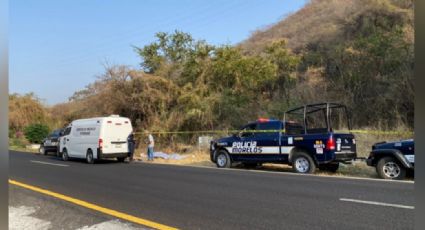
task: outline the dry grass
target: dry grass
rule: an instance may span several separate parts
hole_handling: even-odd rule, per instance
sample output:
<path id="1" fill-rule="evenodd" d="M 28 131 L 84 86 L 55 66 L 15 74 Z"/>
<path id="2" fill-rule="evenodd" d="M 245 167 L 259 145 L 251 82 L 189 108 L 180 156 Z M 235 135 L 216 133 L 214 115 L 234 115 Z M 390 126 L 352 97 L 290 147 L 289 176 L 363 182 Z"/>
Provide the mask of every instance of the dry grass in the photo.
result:
<path id="1" fill-rule="evenodd" d="M 36 153 L 38 154 L 40 152 L 36 149 L 33 149 L 24 147 L 16 146 L 9 146 L 9 150 L 17 151 L 21 152 Z"/>
<path id="2" fill-rule="evenodd" d="M 340 168 L 339 169 L 336 173 L 324 172 L 318 171 L 317 175 L 329 176 L 327 175 L 338 176 L 346 176 L 357 177 L 374 178 L 378 178 L 375 168 L 367 166 L 365 162 L 363 161 L 359 161 L 361 162 L 355 162 L 351 165 L 340 164 Z"/>
<path id="3" fill-rule="evenodd" d="M 301 49 L 310 44 L 331 42 L 335 40 L 340 40 L 345 39 L 344 34 L 344 27 L 350 24 L 355 17 L 367 11 L 371 11 L 376 10 L 385 11 L 393 10 L 399 13 L 406 12 L 413 14 L 412 1 L 400 1 L 397 5 L 397 1 L 389 0 L 358 0 L 354 1 L 350 0 L 312 0 L 298 11 L 291 14 L 287 15 L 279 21 L 273 24 L 257 30 L 245 41 L 239 45 L 249 53 L 258 53 L 268 44 L 274 41 L 284 38 L 288 41 L 288 47 L 293 50 Z"/>
<path id="4" fill-rule="evenodd" d="M 357 151 L 357 156 L 360 157 L 368 157 L 369 154 L 373 145 L 374 144 L 380 142 L 389 141 L 387 142 L 411 138 L 414 136 L 410 135 L 404 135 L 384 134 L 355 134 L 356 139 Z"/>
<path id="5" fill-rule="evenodd" d="M 9 149 L 12 150 L 16 151 L 27 152 L 38 153 L 38 149 L 33 149 L 25 147 L 28 146 L 30 143 L 23 137 L 21 138 L 9 138 Z"/>

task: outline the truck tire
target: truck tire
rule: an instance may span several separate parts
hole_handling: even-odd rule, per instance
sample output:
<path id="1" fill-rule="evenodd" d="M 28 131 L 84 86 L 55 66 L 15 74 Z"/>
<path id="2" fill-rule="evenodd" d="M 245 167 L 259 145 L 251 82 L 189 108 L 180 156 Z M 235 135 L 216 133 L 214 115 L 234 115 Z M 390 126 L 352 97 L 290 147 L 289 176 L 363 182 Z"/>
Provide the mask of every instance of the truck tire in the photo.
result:
<path id="1" fill-rule="evenodd" d="M 216 164 L 218 168 L 230 168 L 231 166 L 231 160 L 228 153 L 224 150 L 220 150 L 217 154 L 216 159 Z"/>
<path id="2" fill-rule="evenodd" d="M 320 170 L 334 173 L 339 169 L 339 163 L 327 163 L 329 164 L 319 165 L 319 168 Z"/>
<path id="3" fill-rule="evenodd" d="M 404 179 L 406 174 L 406 170 L 402 164 L 397 161 L 394 157 L 382 157 L 378 162 L 376 168 L 378 174 L 380 178 L 385 179 L 400 180 Z"/>
<path id="4" fill-rule="evenodd" d="M 87 150 L 86 158 L 86 162 L 89 164 L 93 164 L 94 163 L 94 159 L 93 155 L 92 150 L 88 149 L 90 150 Z"/>
<path id="5" fill-rule="evenodd" d="M 66 149 L 63 149 L 62 156 L 62 160 L 64 161 L 68 161 L 69 159 L 69 157 Z"/>
<path id="6" fill-rule="evenodd" d="M 292 166 L 293 172 L 297 173 L 310 174 L 314 173 L 316 169 L 316 167 L 315 163 L 310 155 L 304 152 L 296 152 L 292 158 Z"/>

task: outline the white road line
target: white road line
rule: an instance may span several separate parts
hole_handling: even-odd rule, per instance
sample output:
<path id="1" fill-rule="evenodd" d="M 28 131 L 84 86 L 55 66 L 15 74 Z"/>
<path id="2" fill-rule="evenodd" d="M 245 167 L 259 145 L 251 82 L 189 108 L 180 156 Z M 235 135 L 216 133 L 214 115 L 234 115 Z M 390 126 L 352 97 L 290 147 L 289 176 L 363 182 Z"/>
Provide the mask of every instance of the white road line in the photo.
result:
<path id="1" fill-rule="evenodd" d="M 31 160 L 32 163 L 44 164 L 49 165 L 59 166 L 63 167 L 67 167 L 70 165 L 58 164 L 52 163 L 40 161 L 37 161 Z"/>
<path id="2" fill-rule="evenodd" d="M 410 209 L 414 209 L 414 206 L 401 205 L 397 204 L 385 203 L 381 202 L 369 201 L 353 199 L 341 198 L 338 200 L 342 201 L 358 203 L 368 204 L 381 206 L 385 206 L 399 208 Z"/>

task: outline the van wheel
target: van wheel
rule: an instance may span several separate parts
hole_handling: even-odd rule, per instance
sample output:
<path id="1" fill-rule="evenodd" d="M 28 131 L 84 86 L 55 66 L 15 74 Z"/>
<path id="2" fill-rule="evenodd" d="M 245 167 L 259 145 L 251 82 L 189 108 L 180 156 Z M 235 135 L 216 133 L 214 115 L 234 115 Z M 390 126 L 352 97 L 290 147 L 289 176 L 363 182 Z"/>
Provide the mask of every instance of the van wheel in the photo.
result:
<path id="1" fill-rule="evenodd" d="M 120 162 L 124 162 L 126 158 L 127 157 L 117 157 L 117 161 Z"/>
<path id="2" fill-rule="evenodd" d="M 86 155 L 86 159 L 87 163 L 91 164 L 95 163 L 94 162 L 93 154 L 91 150 L 88 150 Z"/>
<path id="3" fill-rule="evenodd" d="M 379 160 L 377 165 L 376 167 L 378 174 L 381 178 L 386 179 L 400 180 L 404 179 L 406 174 L 406 170 L 395 158 L 391 157 L 383 157 L 383 158 Z"/>
<path id="4" fill-rule="evenodd" d="M 311 174 L 315 172 L 316 168 L 315 164 L 311 156 L 304 152 L 297 152 L 292 158 L 292 167 L 294 172 L 296 173 Z"/>
<path id="5" fill-rule="evenodd" d="M 64 161 L 68 161 L 69 157 L 66 149 L 64 149 L 62 153 L 62 160 Z"/>
<path id="6" fill-rule="evenodd" d="M 220 150 L 217 155 L 216 160 L 216 164 L 218 168 L 230 168 L 231 166 L 231 161 L 229 156 L 226 150 Z"/>

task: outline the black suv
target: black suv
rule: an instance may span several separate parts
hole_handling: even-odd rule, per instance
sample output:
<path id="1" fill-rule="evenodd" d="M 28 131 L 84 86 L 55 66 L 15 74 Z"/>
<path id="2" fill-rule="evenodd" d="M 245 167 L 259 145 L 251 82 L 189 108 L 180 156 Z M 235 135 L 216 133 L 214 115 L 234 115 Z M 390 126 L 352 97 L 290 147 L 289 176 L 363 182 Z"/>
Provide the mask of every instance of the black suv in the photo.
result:
<path id="1" fill-rule="evenodd" d="M 413 175 L 414 171 L 414 141 L 415 140 L 411 139 L 394 142 L 383 142 L 377 143 L 372 146 L 372 151 L 369 156 L 367 160 L 367 165 L 375 167 L 378 174 L 380 178 L 387 179 L 400 180 L 404 179 L 407 173 Z"/>
<path id="2" fill-rule="evenodd" d="M 56 129 L 51 133 L 44 139 L 43 139 L 39 149 L 39 152 L 44 155 L 45 155 L 49 152 L 52 152 L 57 153 L 58 146 L 59 142 L 59 138 L 63 129 Z"/>

